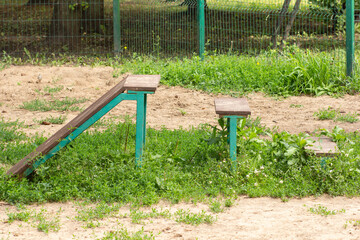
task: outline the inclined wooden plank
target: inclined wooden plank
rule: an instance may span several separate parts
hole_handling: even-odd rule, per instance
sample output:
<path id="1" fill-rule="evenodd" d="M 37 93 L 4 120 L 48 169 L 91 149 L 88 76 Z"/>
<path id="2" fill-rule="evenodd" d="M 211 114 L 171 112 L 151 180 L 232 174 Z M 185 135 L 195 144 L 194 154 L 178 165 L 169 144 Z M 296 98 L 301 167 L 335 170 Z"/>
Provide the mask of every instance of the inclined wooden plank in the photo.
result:
<path id="1" fill-rule="evenodd" d="M 160 80 L 160 75 L 130 75 L 127 79 L 125 84 L 124 86 L 126 90 L 139 91 L 148 91 L 155 92 L 159 84 Z"/>
<path id="2" fill-rule="evenodd" d="M 313 146 L 306 146 L 305 149 L 308 150 L 312 151 L 317 156 L 331 157 L 336 155 L 340 153 L 339 152 L 336 143 L 331 140 L 330 138 L 326 137 L 311 137 L 311 139 L 315 141 L 312 145 Z"/>
<path id="3" fill-rule="evenodd" d="M 21 176 L 28 167 L 40 156 L 45 155 L 53 148 L 58 144 L 60 140 L 66 137 L 78 127 L 82 125 L 86 121 L 93 115 L 100 110 L 107 104 L 117 96 L 121 93 L 125 91 L 124 85 L 126 80 L 125 79 L 111 89 L 76 117 L 58 131 L 37 148 L 37 149 L 29 154 L 11 168 L 6 174 L 13 174 Z"/>
<path id="4" fill-rule="evenodd" d="M 216 113 L 222 116 L 233 115 L 241 116 L 246 117 L 250 115 L 251 115 L 251 110 L 246 99 L 247 98 L 218 98 L 216 99 L 215 100 L 215 109 Z"/>

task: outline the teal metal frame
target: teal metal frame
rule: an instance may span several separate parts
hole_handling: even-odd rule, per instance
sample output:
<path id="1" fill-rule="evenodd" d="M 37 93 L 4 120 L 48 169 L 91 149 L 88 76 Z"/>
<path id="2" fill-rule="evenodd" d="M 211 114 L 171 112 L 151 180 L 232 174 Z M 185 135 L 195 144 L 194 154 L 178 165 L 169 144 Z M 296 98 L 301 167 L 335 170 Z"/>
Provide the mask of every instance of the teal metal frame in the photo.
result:
<path id="1" fill-rule="evenodd" d="M 232 115 L 230 116 L 222 116 L 222 117 L 227 119 L 228 138 L 229 148 L 231 162 L 231 169 L 233 172 L 236 171 L 237 167 L 237 144 L 236 146 L 237 140 L 237 120 L 240 119 L 245 119 L 245 117 L 241 116 Z"/>
<path id="2" fill-rule="evenodd" d="M 121 93 L 99 111 L 90 118 L 80 126 L 73 131 L 73 132 L 63 139 L 59 139 L 59 143 L 45 155 L 41 157 L 33 163 L 31 167 L 26 170 L 23 175 L 25 177 L 29 175 L 37 168 L 42 164 L 55 155 L 55 154 L 72 141 L 92 125 L 111 110 L 121 102 L 124 100 L 137 100 L 136 128 L 135 157 L 135 163 L 136 167 L 141 167 L 143 151 L 145 146 L 146 128 L 146 114 L 147 98 L 147 94 L 152 94 L 155 92 L 139 91 L 128 91 L 128 93 Z"/>

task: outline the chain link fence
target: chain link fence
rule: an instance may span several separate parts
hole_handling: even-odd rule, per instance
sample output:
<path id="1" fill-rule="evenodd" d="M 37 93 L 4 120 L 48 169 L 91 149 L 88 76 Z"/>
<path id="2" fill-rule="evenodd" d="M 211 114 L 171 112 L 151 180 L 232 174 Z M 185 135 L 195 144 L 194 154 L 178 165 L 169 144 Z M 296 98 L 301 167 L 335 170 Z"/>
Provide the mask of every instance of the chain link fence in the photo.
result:
<path id="1" fill-rule="evenodd" d="M 119 8 L 113 8 L 113 0 L 0 0 L 0 51 L 12 55 L 25 55 L 26 51 L 51 55 L 64 53 L 79 54 L 113 54 L 117 52 L 123 55 L 144 54 L 151 54 L 157 56 L 188 56 L 199 52 L 199 26 L 198 11 L 198 0 L 114 0 L 115 4 L 119 4 Z M 205 47 L 207 51 L 221 53 L 255 53 L 264 49 L 275 48 L 282 48 L 287 44 L 295 44 L 301 48 L 314 48 L 324 51 L 332 51 L 336 49 L 345 49 L 345 10 L 341 2 L 335 9 L 324 3 L 338 0 L 309 0 L 204 0 L 205 34 Z M 120 16 L 119 20 L 113 21 L 114 14 Z M 117 37 L 114 42 L 114 33 Z"/>

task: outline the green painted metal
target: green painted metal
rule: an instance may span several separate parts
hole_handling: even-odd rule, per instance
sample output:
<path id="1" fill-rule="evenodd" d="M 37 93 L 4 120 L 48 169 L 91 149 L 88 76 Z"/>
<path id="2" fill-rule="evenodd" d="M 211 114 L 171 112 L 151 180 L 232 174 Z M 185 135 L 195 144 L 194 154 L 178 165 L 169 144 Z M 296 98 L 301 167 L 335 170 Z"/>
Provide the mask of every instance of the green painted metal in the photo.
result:
<path id="1" fill-rule="evenodd" d="M 141 167 L 142 163 L 142 156 L 144 145 L 145 130 L 144 132 L 145 127 L 145 115 L 144 117 L 145 109 L 145 94 L 138 94 L 137 97 L 137 105 L 136 126 L 136 133 L 135 154 L 135 166 L 137 167 Z"/>
<path id="2" fill-rule="evenodd" d="M 199 55 L 202 60 L 204 59 L 205 47 L 205 7 L 204 0 L 197 0 L 198 10 L 198 32 L 199 50 Z"/>
<path id="3" fill-rule="evenodd" d="M 33 163 L 32 167 L 27 169 L 24 173 L 25 177 L 32 173 L 34 170 L 44 163 L 77 137 L 92 125 L 116 106 L 123 100 L 136 100 L 138 105 L 137 110 L 137 116 L 140 115 L 140 122 L 139 124 L 137 118 L 137 126 L 140 125 L 142 129 L 138 130 L 138 126 L 137 128 L 136 137 L 136 146 L 138 145 L 138 142 L 141 143 L 139 150 L 137 146 L 135 154 L 141 162 L 142 152 L 145 141 L 143 138 L 145 138 L 144 129 L 146 128 L 144 120 L 144 113 L 146 113 L 144 101 L 146 95 L 154 92 L 139 92 L 131 91 L 131 93 L 124 93 L 120 94 L 116 97 L 99 111 L 65 138 L 60 141 L 50 152 Z M 140 112 L 138 111 L 140 108 Z"/>
<path id="4" fill-rule="evenodd" d="M 114 47 L 114 53 L 115 55 L 119 55 L 121 51 L 121 37 L 120 18 L 120 1 L 118 0 L 113 0 L 113 25 L 114 31 L 113 29 Z"/>
<path id="5" fill-rule="evenodd" d="M 237 120 L 240 119 L 245 118 L 241 116 L 225 116 L 222 118 L 227 118 L 228 136 L 229 149 L 231 162 L 232 162 L 231 167 L 231 169 L 234 173 L 237 169 L 237 147 L 236 142 L 237 144 Z"/>
<path id="6" fill-rule="evenodd" d="M 355 6 L 354 4 L 354 0 L 346 0 L 346 72 L 347 76 L 351 77 L 353 73 L 354 65 L 354 60 L 355 40 L 354 17 L 354 10 Z"/>

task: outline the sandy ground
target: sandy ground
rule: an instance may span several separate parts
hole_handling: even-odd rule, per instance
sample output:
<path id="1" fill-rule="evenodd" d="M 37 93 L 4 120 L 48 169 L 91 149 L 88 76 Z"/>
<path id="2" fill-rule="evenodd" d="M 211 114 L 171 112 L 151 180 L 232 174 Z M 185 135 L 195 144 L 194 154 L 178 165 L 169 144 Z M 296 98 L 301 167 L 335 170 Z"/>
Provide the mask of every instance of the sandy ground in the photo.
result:
<path id="1" fill-rule="evenodd" d="M 151 219 L 142 224 L 133 224 L 129 218 L 113 217 L 101 220 L 99 227 L 92 229 L 83 229 L 83 223 L 75 220 L 77 204 L 73 203 L 56 203 L 27 207 L 38 211 L 42 208 L 47 210 L 50 218 L 60 209 L 60 231 L 46 234 L 38 231 L 34 223 L 15 222 L 11 224 L 6 222 L 8 213 L 16 211 L 14 207 L 0 202 L 0 239 L 96 239 L 111 231 L 115 231 L 124 227 L 131 231 L 137 231 L 144 227 L 145 233 L 152 232 L 156 235 L 156 239 L 320 239 L 360 239 L 360 232 L 354 221 L 360 221 L 360 198 L 323 197 L 317 198 L 293 199 L 285 203 L 278 199 L 262 198 L 252 199 L 242 196 L 236 201 L 234 206 L 217 215 L 217 221 L 211 225 L 204 224 L 193 226 L 166 219 Z M 63 125 L 42 125 L 38 121 L 50 116 L 65 116 L 68 122 L 80 112 L 32 112 L 20 108 L 23 102 L 39 99 L 63 99 L 67 97 L 89 99 L 80 106 L 84 108 L 88 106 L 118 82 L 121 78 L 113 78 L 113 68 L 36 67 L 32 66 L 9 67 L 0 72 L 0 114 L 6 120 L 19 120 L 29 127 L 24 130 L 29 134 L 42 133 L 49 136 Z M 345 123 L 330 121 L 318 121 L 313 113 L 321 109 L 331 107 L 345 113 L 360 113 L 360 95 L 333 98 L 326 96 L 314 98 L 303 96 L 277 100 L 257 93 L 247 95 L 253 118 L 260 117 L 263 124 L 293 133 L 306 132 L 310 133 L 320 128 L 332 129 L 336 124 L 347 131 L 359 131 L 360 123 Z M 178 87 L 160 86 L 154 95 L 149 95 L 147 121 L 149 126 L 155 128 L 165 127 L 172 129 L 182 127 L 187 128 L 205 123 L 216 124 L 217 118 L 214 109 L 214 96 L 199 92 Z M 203 209 L 209 211 L 208 204 L 183 204 L 171 205 L 167 203 L 161 203 L 156 208 L 181 209 L 189 209 L 195 213 Z M 135 115 L 135 102 L 123 102 L 106 117 L 116 116 Z M 319 204 L 331 210 L 345 209 L 345 213 L 325 217 L 309 212 L 309 208 Z M 62 87 L 59 92 L 49 93 L 50 88 Z M 120 212 L 129 211 L 128 207 L 123 207 Z"/>

